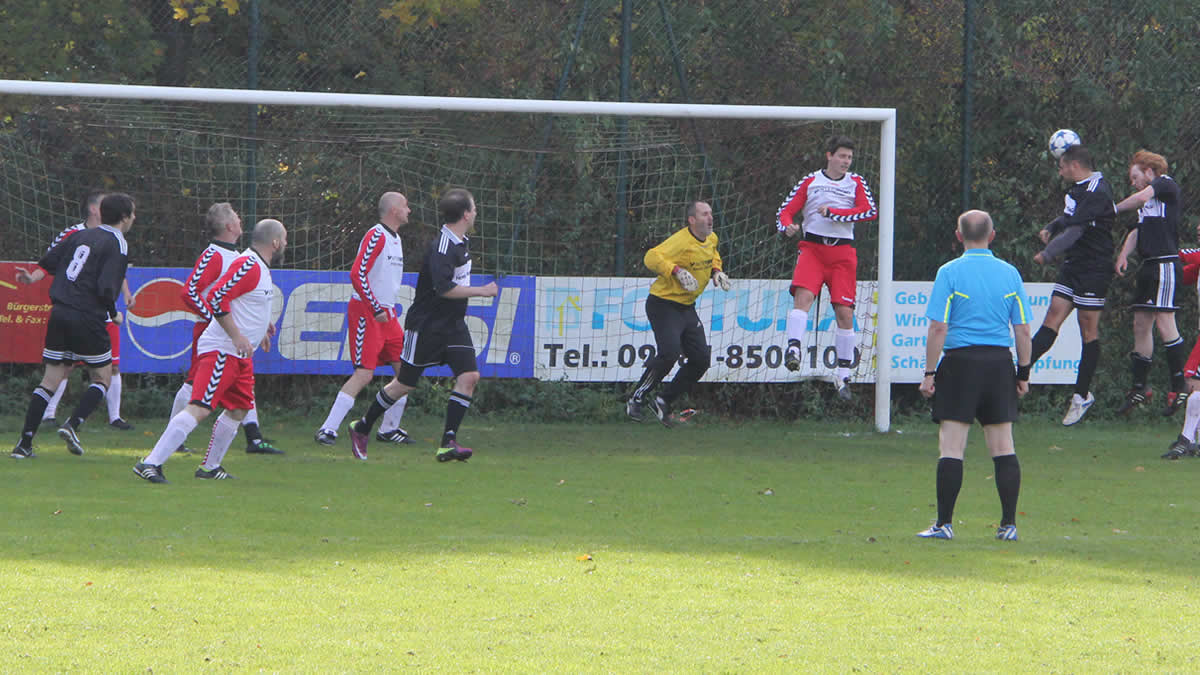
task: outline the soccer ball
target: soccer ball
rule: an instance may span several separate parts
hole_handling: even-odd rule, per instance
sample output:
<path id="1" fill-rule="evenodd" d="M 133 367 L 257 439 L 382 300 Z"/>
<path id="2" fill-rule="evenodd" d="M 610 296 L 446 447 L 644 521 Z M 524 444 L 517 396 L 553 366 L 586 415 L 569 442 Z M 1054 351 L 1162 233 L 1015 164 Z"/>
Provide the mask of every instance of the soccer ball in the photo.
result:
<path id="1" fill-rule="evenodd" d="M 1060 129 L 1052 134 L 1049 140 L 1049 150 L 1052 156 L 1057 159 L 1070 147 L 1081 143 L 1081 139 L 1077 133 L 1069 129 Z"/>

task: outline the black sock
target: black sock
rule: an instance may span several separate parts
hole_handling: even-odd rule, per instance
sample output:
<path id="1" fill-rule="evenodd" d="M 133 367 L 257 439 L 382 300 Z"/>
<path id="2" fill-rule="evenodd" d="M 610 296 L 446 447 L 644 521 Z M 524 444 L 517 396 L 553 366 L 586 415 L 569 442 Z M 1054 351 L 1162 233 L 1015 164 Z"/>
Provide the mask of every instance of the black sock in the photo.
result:
<path id="1" fill-rule="evenodd" d="M 1017 504 L 1020 488 L 1021 475 L 1019 462 L 1015 454 L 993 457 L 995 481 L 1002 508 L 1002 514 L 1001 525 L 1015 525 L 1015 520 Z"/>
<path id="2" fill-rule="evenodd" d="M 963 459 L 944 457 L 939 459 L 936 476 L 937 507 L 938 513 L 937 522 L 938 526 L 951 523 L 957 497 L 960 490 L 963 478 Z"/>
<path id="3" fill-rule="evenodd" d="M 1086 399 L 1090 391 L 1090 383 L 1100 361 L 1100 350 L 1099 339 L 1082 344 L 1081 356 L 1075 391 L 1081 397 Z"/>
<path id="4" fill-rule="evenodd" d="M 1182 392 L 1186 390 L 1186 380 L 1184 376 L 1184 370 L 1189 353 L 1184 341 L 1182 337 L 1164 345 L 1167 357 L 1168 366 L 1170 373 L 1170 390 L 1176 392 Z"/>
<path id="5" fill-rule="evenodd" d="M 450 395 L 447 410 L 443 441 L 456 436 L 458 429 L 468 410 L 472 401 L 472 397 L 466 395 L 456 391 L 452 391 Z"/>
<path id="6" fill-rule="evenodd" d="M 383 388 L 377 394 L 365 416 L 360 421 L 355 423 L 355 429 L 360 433 L 369 433 L 375 423 L 395 402 L 386 392 Z"/>
<path id="7" fill-rule="evenodd" d="M 1040 358 L 1054 343 L 1058 334 L 1056 331 L 1045 326 L 1041 326 L 1033 337 L 1032 344 L 1032 351 L 1031 364 L 1037 362 Z"/>
<path id="8" fill-rule="evenodd" d="M 36 432 L 53 393 L 39 385 L 33 390 L 20 440 L 20 446 L 27 448 L 32 448 L 32 439 Z"/>
<path id="9" fill-rule="evenodd" d="M 243 424 L 243 428 L 248 445 L 256 445 L 263 439 L 258 423 L 253 423 Z"/>
<path id="10" fill-rule="evenodd" d="M 77 429 L 88 416 L 90 416 L 104 399 L 107 389 L 103 384 L 93 381 L 85 391 L 67 423 L 73 429 Z"/>
<path id="11" fill-rule="evenodd" d="M 1137 352 L 1131 352 L 1130 355 L 1132 379 L 1131 386 L 1132 390 L 1144 390 L 1152 363 L 1152 359 Z"/>

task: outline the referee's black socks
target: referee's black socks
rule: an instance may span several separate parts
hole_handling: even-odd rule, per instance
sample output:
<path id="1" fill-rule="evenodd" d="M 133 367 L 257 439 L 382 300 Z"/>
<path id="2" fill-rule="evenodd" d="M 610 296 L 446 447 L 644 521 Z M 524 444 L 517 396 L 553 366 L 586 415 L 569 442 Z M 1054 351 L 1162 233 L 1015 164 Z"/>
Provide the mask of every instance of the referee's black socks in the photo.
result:
<path id="1" fill-rule="evenodd" d="M 958 458 L 942 457 L 937 464 L 936 483 L 937 505 L 937 526 L 952 523 L 952 517 L 958 495 L 961 488 L 963 477 L 963 460 Z"/>
<path id="2" fill-rule="evenodd" d="M 1015 525 L 1015 520 L 1017 504 L 1020 488 L 1021 475 L 1019 462 L 1015 454 L 1011 454 L 993 457 L 995 481 L 1002 508 L 1002 514 L 1001 525 Z"/>
<path id="3" fill-rule="evenodd" d="M 32 439 L 38 428 L 53 393 L 39 385 L 35 387 L 32 393 L 20 441 L 21 447 L 32 448 Z"/>
<path id="4" fill-rule="evenodd" d="M 107 387 L 98 382 L 92 382 L 85 391 L 67 423 L 73 429 L 77 429 L 82 422 L 90 416 L 104 399 L 107 392 Z"/>

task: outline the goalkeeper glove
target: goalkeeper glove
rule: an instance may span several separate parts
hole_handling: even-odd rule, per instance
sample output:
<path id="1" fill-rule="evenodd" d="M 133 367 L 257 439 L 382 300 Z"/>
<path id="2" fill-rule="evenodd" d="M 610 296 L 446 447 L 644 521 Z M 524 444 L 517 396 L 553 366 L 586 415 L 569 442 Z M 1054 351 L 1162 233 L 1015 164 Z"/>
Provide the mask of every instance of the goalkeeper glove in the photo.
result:
<path id="1" fill-rule="evenodd" d="M 718 287 L 723 291 L 730 291 L 732 284 L 730 278 L 722 270 L 717 270 L 713 275 L 712 280 L 714 287 Z"/>
<path id="2" fill-rule="evenodd" d="M 685 269 L 675 265 L 672 274 L 678 280 L 684 290 L 691 292 L 695 291 L 699 288 L 699 284 L 693 275 Z"/>

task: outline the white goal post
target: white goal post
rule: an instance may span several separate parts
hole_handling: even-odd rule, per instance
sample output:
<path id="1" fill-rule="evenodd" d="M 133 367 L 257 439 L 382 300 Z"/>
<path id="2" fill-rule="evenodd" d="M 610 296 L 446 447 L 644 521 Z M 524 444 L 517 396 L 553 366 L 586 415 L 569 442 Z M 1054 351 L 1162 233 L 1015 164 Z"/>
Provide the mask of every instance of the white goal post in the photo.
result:
<path id="1" fill-rule="evenodd" d="M 286 106 L 310 106 L 463 112 L 520 113 L 709 119 L 875 122 L 881 125 L 879 155 L 878 313 L 877 318 L 875 424 L 877 431 L 886 432 L 890 428 L 891 344 L 887 338 L 893 332 L 893 262 L 897 112 L 894 108 L 849 108 L 802 106 L 727 105 L 601 102 L 439 97 L 201 88 L 0 80 L 0 95 L 50 97 L 92 98 Z"/>

